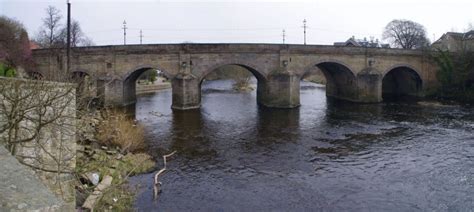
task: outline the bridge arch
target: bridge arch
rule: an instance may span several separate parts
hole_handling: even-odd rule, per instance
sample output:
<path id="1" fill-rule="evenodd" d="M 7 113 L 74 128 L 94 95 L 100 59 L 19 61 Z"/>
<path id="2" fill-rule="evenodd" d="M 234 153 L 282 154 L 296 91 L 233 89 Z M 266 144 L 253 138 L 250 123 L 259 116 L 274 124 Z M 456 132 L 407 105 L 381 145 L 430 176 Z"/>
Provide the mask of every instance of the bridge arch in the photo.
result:
<path id="1" fill-rule="evenodd" d="M 85 107 L 95 98 L 97 98 L 97 83 L 89 73 L 91 72 L 82 69 L 78 69 L 71 72 L 70 72 L 68 81 L 72 83 L 76 83 L 76 103 L 79 108 Z"/>
<path id="2" fill-rule="evenodd" d="M 77 70 L 70 72 L 70 80 L 72 80 L 74 82 L 78 80 L 82 80 L 84 77 L 89 76 L 90 76 L 89 72 L 85 70 L 84 70 L 80 69 L 82 70 Z"/>
<path id="3" fill-rule="evenodd" d="M 123 74 L 121 78 L 122 82 L 123 96 L 123 102 L 126 104 L 134 103 L 136 100 L 136 82 L 140 76 L 141 75 L 145 72 L 149 70 L 159 70 L 163 72 L 166 77 L 171 78 L 172 75 L 164 69 L 159 66 L 155 65 L 144 64 L 146 65 L 142 65 L 136 66 L 128 71 L 124 74 Z"/>
<path id="4" fill-rule="evenodd" d="M 44 75 L 40 72 L 36 71 L 30 71 L 26 73 L 28 74 L 28 78 L 29 76 L 31 79 L 38 80 L 42 80 L 44 79 Z"/>
<path id="5" fill-rule="evenodd" d="M 391 97 L 410 96 L 418 96 L 421 94 L 423 83 L 423 81 L 419 71 L 413 67 L 409 65 L 405 64 L 398 64 L 391 67 L 384 71 L 382 81 L 382 98 L 385 100 Z"/>
<path id="6" fill-rule="evenodd" d="M 300 80 L 307 76 L 314 68 L 320 69 L 326 79 L 326 96 L 341 99 L 352 101 L 357 101 L 357 83 L 356 74 L 350 66 L 341 61 L 335 60 L 323 60 L 313 63 L 307 67 L 300 76 Z"/>
<path id="7" fill-rule="evenodd" d="M 266 84 L 265 84 L 267 79 L 265 73 L 261 71 L 254 65 L 241 61 L 240 61 L 233 60 L 224 62 L 216 64 L 215 64 L 204 70 L 198 79 L 199 81 L 198 89 L 199 91 L 199 102 L 201 98 L 201 90 L 202 84 L 206 76 L 222 67 L 229 66 L 237 66 L 241 67 L 252 74 L 257 80 L 257 102 L 259 103 L 261 98 L 260 98 L 262 94 Z"/>
<path id="8" fill-rule="evenodd" d="M 324 59 L 322 60 L 317 60 L 316 62 L 312 62 L 309 67 L 308 65 L 304 70 L 302 76 L 310 71 L 311 71 L 312 68 L 317 67 L 322 64 L 336 64 L 344 67 L 354 76 L 356 76 L 356 73 L 352 67 L 348 64 L 340 60 L 332 59 Z"/>
<path id="9" fill-rule="evenodd" d="M 143 65 L 139 65 L 129 70 L 122 75 L 122 80 L 131 79 L 137 78 L 135 80 L 144 72 L 147 70 L 154 69 L 162 71 L 164 75 L 168 78 L 172 78 L 173 76 L 173 74 L 172 74 L 165 69 L 158 65 L 145 64 Z"/>
<path id="10" fill-rule="evenodd" d="M 229 60 L 231 61 L 227 61 L 215 64 L 204 70 L 200 76 L 199 79 L 202 83 L 202 81 L 206 76 L 212 72 L 216 71 L 218 68 L 229 65 L 234 65 L 239 66 L 244 68 L 253 74 L 257 80 L 265 80 L 266 78 L 266 74 L 259 69 L 256 65 L 250 64 L 244 61 L 236 60 Z"/>

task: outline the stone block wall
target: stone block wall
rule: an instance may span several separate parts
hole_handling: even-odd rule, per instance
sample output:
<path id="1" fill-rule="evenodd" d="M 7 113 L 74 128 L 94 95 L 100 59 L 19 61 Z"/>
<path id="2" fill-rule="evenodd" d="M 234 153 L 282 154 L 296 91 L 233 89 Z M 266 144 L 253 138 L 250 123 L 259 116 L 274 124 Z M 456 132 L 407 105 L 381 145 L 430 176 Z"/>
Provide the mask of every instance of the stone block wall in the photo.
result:
<path id="1" fill-rule="evenodd" d="M 20 163 L 32 169 L 44 185 L 50 189 L 55 195 L 65 201 L 73 210 L 75 203 L 74 176 L 76 148 L 76 88 L 74 84 L 40 81 L 34 81 L 11 78 L 0 78 L 0 143 L 13 155 L 17 158 Z"/>
<path id="2" fill-rule="evenodd" d="M 70 207 L 68 207 L 59 199 L 37 178 L 32 170 L 25 166 L 19 163 L 17 159 L 10 154 L 3 146 L 0 146 L 0 169 L 2 170 L 0 173 L 0 211 L 43 211 L 54 212 L 71 211 Z"/>

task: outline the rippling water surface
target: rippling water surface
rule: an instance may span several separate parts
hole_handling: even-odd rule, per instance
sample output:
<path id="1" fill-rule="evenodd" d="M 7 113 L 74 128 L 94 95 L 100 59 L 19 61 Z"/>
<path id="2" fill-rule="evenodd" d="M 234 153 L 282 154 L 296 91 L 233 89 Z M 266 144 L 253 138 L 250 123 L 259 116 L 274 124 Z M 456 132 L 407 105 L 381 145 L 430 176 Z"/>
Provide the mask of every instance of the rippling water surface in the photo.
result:
<path id="1" fill-rule="evenodd" d="M 135 206 L 140 211 L 303 211 L 315 210 L 334 211 L 472 211 L 474 207 L 474 109 L 460 106 L 423 106 L 413 103 L 354 104 L 326 100 L 324 87 L 309 83 L 301 83 L 301 107 L 288 110 L 261 108 L 256 104 L 256 92 L 240 93 L 231 91 L 231 81 L 212 81 L 203 83 L 202 109 L 190 111 L 171 111 L 171 90 L 139 97 L 136 106 L 136 118 L 146 126 L 146 135 L 152 154 L 158 158 L 163 154 L 175 150 L 179 151 L 168 163 L 169 170 L 162 178 L 162 193 L 157 201 L 152 200 L 152 173 L 133 177 L 131 183 L 140 187 Z"/>

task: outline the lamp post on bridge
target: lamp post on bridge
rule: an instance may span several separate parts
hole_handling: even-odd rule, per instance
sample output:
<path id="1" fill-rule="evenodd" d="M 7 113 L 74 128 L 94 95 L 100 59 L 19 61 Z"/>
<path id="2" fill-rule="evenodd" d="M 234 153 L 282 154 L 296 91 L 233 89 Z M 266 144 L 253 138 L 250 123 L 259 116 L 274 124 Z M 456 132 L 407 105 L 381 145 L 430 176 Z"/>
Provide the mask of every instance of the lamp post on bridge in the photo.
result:
<path id="1" fill-rule="evenodd" d="M 282 32 L 283 44 L 285 44 L 285 40 L 286 34 L 285 33 L 285 29 L 283 29 Z"/>
<path id="2" fill-rule="evenodd" d="M 71 38 L 71 34 L 70 30 L 71 26 L 71 5 L 70 0 L 67 0 L 67 41 L 66 52 L 67 56 L 66 60 L 66 70 L 68 74 L 70 70 L 70 60 Z"/>
<path id="3" fill-rule="evenodd" d="M 140 45 L 142 45 L 142 40 L 144 36 L 143 35 L 142 30 L 140 30 L 140 37 L 139 35 L 140 39 Z"/>
<path id="4" fill-rule="evenodd" d="M 307 25 L 306 24 L 307 22 L 305 18 L 303 21 L 304 36 L 304 45 L 306 45 L 306 31 Z"/>
<path id="5" fill-rule="evenodd" d="M 127 30 L 126 24 L 127 24 L 125 20 L 123 22 L 124 38 L 124 45 L 126 45 L 126 28 Z"/>

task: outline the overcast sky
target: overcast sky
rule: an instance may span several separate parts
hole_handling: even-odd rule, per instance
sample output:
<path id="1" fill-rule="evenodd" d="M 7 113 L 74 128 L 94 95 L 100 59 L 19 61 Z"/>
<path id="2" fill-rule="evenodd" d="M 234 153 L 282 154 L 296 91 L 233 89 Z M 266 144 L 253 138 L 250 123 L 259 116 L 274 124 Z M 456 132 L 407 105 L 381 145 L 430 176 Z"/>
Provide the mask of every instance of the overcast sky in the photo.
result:
<path id="1" fill-rule="evenodd" d="M 302 20 L 307 19 L 307 44 L 331 44 L 338 41 L 344 41 L 353 35 L 359 38 L 380 38 L 385 25 L 393 19 L 409 19 L 425 26 L 430 39 L 437 38 L 447 31 L 455 30 L 462 31 L 466 29 L 469 23 L 474 23 L 474 0 L 433 0 L 429 1 L 409 0 L 337 0 L 289 1 L 257 1 L 253 2 L 246 0 L 235 1 L 225 0 L 204 1 L 200 0 L 177 1 L 165 0 L 123 0 L 119 1 L 105 0 L 72 0 L 72 17 L 80 22 L 84 32 L 98 45 L 123 44 L 122 21 L 127 20 L 127 44 L 139 43 L 139 30 L 143 30 L 143 43 L 179 43 L 183 42 L 216 43 L 228 42 L 237 43 L 282 43 L 282 29 L 286 30 L 286 43 L 303 43 Z M 66 17 L 66 0 L 0 0 L 0 14 L 17 19 L 25 25 L 31 38 L 37 33 L 45 13 L 45 8 L 49 5 L 55 6 L 62 11 L 64 17 Z"/>

